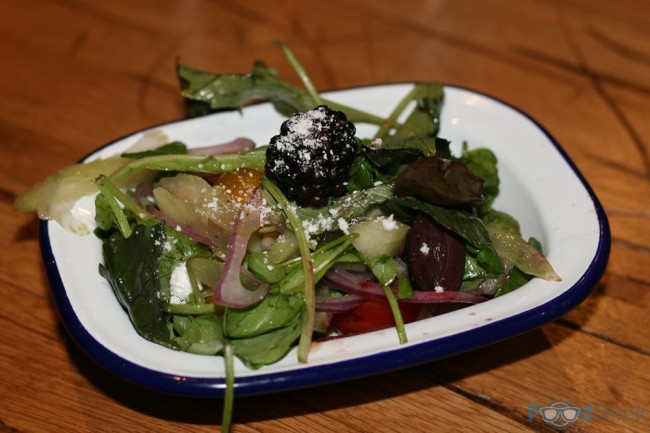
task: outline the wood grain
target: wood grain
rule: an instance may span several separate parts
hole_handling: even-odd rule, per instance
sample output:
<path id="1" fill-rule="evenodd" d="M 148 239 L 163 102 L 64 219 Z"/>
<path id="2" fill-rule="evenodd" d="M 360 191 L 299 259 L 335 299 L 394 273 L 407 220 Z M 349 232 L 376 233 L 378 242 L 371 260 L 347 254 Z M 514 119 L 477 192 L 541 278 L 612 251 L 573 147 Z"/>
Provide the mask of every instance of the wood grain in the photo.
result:
<path id="1" fill-rule="evenodd" d="M 39 251 L 36 217 L 11 211 L 15 197 L 36 182 L 118 136 L 184 116 L 174 72 L 175 60 L 213 71 L 245 72 L 260 58 L 297 84 L 298 80 L 272 40 L 278 38 L 290 44 L 321 90 L 390 82 L 434 80 L 478 90 L 505 100 L 536 118 L 561 144 L 603 202 L 612 228 L 612 251 L 607 271 L 590 298 L 561 319 L 532 332 L 469 353 L 388 374 L 323 387 L 236 400 L 234 432 L 421 432 L 444 431 L 489 432 L 553 431 L 538 415 L 529 419 L 528 405 L 562 399 L 583 407 L 592 404 L 598 417 L 571 425 L 572 432 L 650 432 L 650 202 L 650 3 L 643 0 L 500 0 L 312 1 L 285 0 L 277 1 L 141 0 L 37 0 L 4 3 L 0 19 L 0 238 L 1 329 L 0 432 L 215 432 L 220 424 L 221 400 L 178 398 L 134 387 L 98 367 L 69 340 L 53 305 Z"/>

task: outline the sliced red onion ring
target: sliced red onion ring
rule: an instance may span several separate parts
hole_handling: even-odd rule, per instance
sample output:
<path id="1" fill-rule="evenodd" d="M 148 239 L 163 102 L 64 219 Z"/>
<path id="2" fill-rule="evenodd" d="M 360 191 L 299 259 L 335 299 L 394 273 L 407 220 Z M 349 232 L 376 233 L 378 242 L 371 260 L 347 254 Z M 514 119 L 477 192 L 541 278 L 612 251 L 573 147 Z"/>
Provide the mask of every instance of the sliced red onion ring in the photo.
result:
<path id="1" fill-rule="evenodd" d="M 233 232 L 227 245 L 227 253 L 223 271 L 215 287 L 214 298 L 217 304 L 228 307 L 241 308 L 252 305 L 262 300 L 269 290 L 269 284 L 259 284 L 256 290 L 249 290 L 242 285 L 241 281 L 242 265 L 247 249 L 248 242 L 251 236 L 261 225 L 261 212 L 258 204 L 262 199 L 261 191 L 257 190 L 252 199 L 244 209 L 238 213 L 234 222 Z"/>
<path id="2" fill-rule="evenodd" d="M 367 278 L 367 274 L 358 274 L 337 269 L 332 269 L 323 278 L 334 287 L 347 293 L 367 298 L 383 299 L 386 297 L 382 286 L 377 282 Z M 414 296 L 410 298 L 400 299 L 400 302 L 409 303 L 465 303 L 474 304 L 486 301 L 486 297 L 480 295 L 456 291 L 430 292 L 426 291 L 415 291 Z"/>
<path id="3" fill-rule="evenodd" d="M 321 312 L 338 313 L 348 311 L 354 309 L 368 299 L 365 297 L 354 295 L 348 295 L 342 297 L 316 296 L 316 311 Z"/>
<path id="4" fill-rule="evenodd" d="M 255 144 L 252 140 L 245 138 L 238 138 L 229 142 L 228 142 L 215 145 L 197 148 L 192 148 L 188 149 L 188 154 L 193 155 L 198 155 L 207 156 L 240 153 L 249 151 L 255 148 Z"/>

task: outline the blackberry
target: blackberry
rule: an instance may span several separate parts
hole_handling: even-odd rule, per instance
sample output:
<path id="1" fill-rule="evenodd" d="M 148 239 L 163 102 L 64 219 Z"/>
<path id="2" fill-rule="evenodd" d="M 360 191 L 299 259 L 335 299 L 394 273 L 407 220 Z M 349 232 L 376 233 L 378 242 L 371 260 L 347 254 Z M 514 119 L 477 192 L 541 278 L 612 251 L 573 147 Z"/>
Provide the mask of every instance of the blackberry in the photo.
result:
<path id="1" fill-rule="evenodd" d="M 266 152 L 266 176 L 275 182 L 288 198 L 295 201 L 302 206 L 320 207 L 325 205 L 330 197 L 337 197 L 346 193 L 346 184 L 357 147 L 355 136 L 356 130 L 355 125 L 348 121 L 344 113 L 322 105 L 310 111 L 294 114 L 281 125 L 280 134 L 272 137 Z"/>

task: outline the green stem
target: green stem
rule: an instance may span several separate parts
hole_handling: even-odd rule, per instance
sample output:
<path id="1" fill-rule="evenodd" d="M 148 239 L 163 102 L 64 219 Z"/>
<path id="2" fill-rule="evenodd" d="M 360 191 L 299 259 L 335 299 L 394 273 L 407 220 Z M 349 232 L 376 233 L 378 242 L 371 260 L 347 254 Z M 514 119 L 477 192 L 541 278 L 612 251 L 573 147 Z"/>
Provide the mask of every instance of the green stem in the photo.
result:
<path id="1" fill-rule="evenodd" d="M 135 160 L 125 165 L 118 169 L 110 175 L 110 180 L 114 182 L 133 175 L 145 170 L 170 171 L 174 171 L 196 173 L 209 173 L 213 174 L 234 171 L 239 168 L 249 168 L 259 170 L 264 170 L 264 165 L 266 160 L 264 147 L 260 147 L 249 152 L 243 153 L 216 156 L 184 155 L 163 155 L 147 157 Z"/>
<path id="2" fill-rule="evenodd" d="M 146 215 L 146 212 L 111 182 L 110 182 L 106 176 L 102 175 L 96 179 L 95 183 L 100 192 L 104 197 L 115 217 L 120 231 L 124 238 L 130 237 L 132 233 L 132 229 L 128 220 L 122 208 L 119 204 L 120 201 L 137 216 L 143 219 Z"/>
<path id="3" fill-rule="evenodd" d="M 404 344 L 408 341 L 401 312 L 396 298 L 389 285 L 384 285 L 383 287 L 393 315 L 395 322 L 396 329 L 398 334 L 400 344 Z"/>
<path id="4" fill-rule="evenodd" d="M 205 314 L 212 314 L 216 312 L 219 307 L 215 304 L 202 303 L 204 304 L 164 304 L 164 310 L 169 313 L 174 314 L 200 315 Z"/>
<path id="5" fill-rule="evenodd" d="M 319 93 L 306 71 L 302 66 L 292 51 L 287 45 L 280 41 L 275 40 L 275 43 L 280 46 L 284 54 L 287 58 L 300 78 L 308 92 L 314 101 L 314 105 L 318 106 L 324 104 Z"/>
<path id="6" fill-rule="evenodd" d="M 392 127 L 394 127 L 399 117 L 406 108 L 410 102 L 416 98 L 418 93 L 420 90 L 417 84 L 400 102 L 395 108 L 388 118 L 386 118 L 373 138 L 385 138 L 385 137 Z"/>
<path id="7" fill-rule="evenodd" d="M 229 341 L 224 341 L 225 382 L 226 388 L 225 388 L 222 413 L 221 433 L 229 433 L 232 422 L 232 415 L 234 403 L 234 384 L 235 380 L 234 363 L 234 355 L 232 346 Z"/>
<path id="8" fill-rule="evenodd" d="M 333 109 L 344 112 L 349 121 L 353 123 L 367 123 L 376 125 L 381 126 L 386 120 L 385 118 L 360 110 L 326 99 L 323 99 L 323 103 Z"/>
<path id="9" fill-rule="evenodd" d="M 298 350 L 298 360 L 303 363 L 307 361 L 311 346 L 315 317 L 315 284 L 313 263 L 308 242 L 300 220 L 292 206 L 277 186 L 267 178 L 261 179 L 261 186 L 267 190 L 283 211 L 293 229 L 297 239 L 298 245 L 302 260 L 303 270 L 305 276 L 304 285 L 304 300 L 307 310 L 306 319 L 299 339 Z"/>
<path id="10" fill-rule="evenodd" d="M 323 98 L 313 83 L 309 76 L 292 51 L 287 45 L 279 41 L 274 42 L 280 46 L 283 52 L 297 73 L 314 102 L 314 105 L 326 105 L 333 109 L 341 111 L 345 113 L 349 120 L 353 123 L 361 122 L 380 125 L 386 120 L 382 117 L 360 110 Z"/>

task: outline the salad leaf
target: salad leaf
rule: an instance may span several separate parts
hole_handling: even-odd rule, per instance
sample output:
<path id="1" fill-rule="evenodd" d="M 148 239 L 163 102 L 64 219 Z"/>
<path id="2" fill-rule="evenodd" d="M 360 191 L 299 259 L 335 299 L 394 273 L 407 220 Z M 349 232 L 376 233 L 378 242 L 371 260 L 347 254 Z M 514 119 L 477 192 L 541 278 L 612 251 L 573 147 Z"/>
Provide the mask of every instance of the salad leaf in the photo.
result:
<path id="1" fill-rule="evenodd" d="M 364 155 L 377 169 L 382 175 L 374 176 L 378 180 L 385 180 L 394 177 L 404 167 L 415 161 L 422 156 L 422 151 L 416 147 L 392 148 L 382 147 L 378 149 L 366 148 L 362 149 Z"/>
<path id="2" fill-rule="evenodd" d="M 135 225 L 131 236 L 126 238 L 117 230 L 103 243 L 104 264 L 100 269 L 100 273 L 107 279 L 121 304 L 126 309 L 137 332 L 148 340 L 177 349 L 181 348 L 168 327 L 171 317 L 164 309 L 164 304 L 170 300 L 170 278 L 175 268 L 183 265 L 190 257 L 211 257 L 211 253 L 195 244 L 183 234 L 162 224 L 152 225 Z"/>
<path id="3" fill-rule="evenodd" d="M 506 282 L 499 287 L 494 295 L 495 298 L 504 295 L 513 291 L 522 286 L 532 279 L 534 276 L 526 274 L 520 270 L 515 266 L 511 271 Z"/>
<path id="4" fill-rule="evenodd" d="M 397 267 L 394 256 L 385 254 L 378 256 L 366 261 L 366 262 L 373 274 L 381 284 L 385 286 L 390 284 L 397 276 Z"/>
<path id="5" fill-rule="evenodd" d="M 432 83 L 421 83 L 416 86 L 416 93 L 415 98 L 416 102 L 416 106 L 404 123 L 398 127 L 394 135 L 396 137 L 411 137 L 415 136 L 424 137 L 435 137 L 439 130 L 439 121 L 441 109 L 444 98 L 444 91 L 442 85 L 434 82 Z"/>
<path id="6" fill-rule="evenodd" d="M 246 257 L 244 265 L 257 277 L 263 281 L 269 283 L 277 283 L 287 274 L 286 266 L 280 266 L 277 264 L 271 262 L 268 254 L 261 252 L 249 252 Z"/>
<path id="7" fill-rule="evenodd" d="M 181 350 L 202 355 L 215 355 L 223 349 L 224 342 L 221 321 L 215 314 L 204 314 L 199 316 L 181 315 L 174 315 L 173 320 L 173 328 L 178 335 L 174 340 L 179 346 Z"/>
<path id="8" fill-rule="evenodd" d="M 97 226 L 95 233 L 101 236 L 100 231 L 110 231 L 119 227 L 119 223 L 115 215 L 113 208 L 109 202 L 109 198 L 103 194 L 98 194 L 95 199 L 95 208 L 96 212 L 95 219 Z M 122 210 L 128 221 L 134 221 L 134 215 L 127 209 Z"/>
<path id="9" fill-rule="evenodd" d="M 561 281 L 559 277 L 543 254 L 538 251 L 535 247 L 525 241 L 520 237 L 493 224 L 487 224 L 487 230 L 492 241 L 493 245 L 499 256 L 513 264 L 523 272 L 550 281 Z"/>
<path id="10" fill-rule="evenodd" d="M 240 309 L 228 308 L 225 313 L 224 318 L 224 334 L 230 339 L 255 337 L 285 327 L 290 324 L 295 316 L 300 314 L 304 307 L 304 303 L 299 295 L 286 295 L 275 293 L 268 295 L 260 302 L 250 307 Z"/>
<path id="11" fill-rule="evenodd" d="M 318 282 L 324 275 L 336 262 L 340 258 L 346 253 L 350 246 L 354 235 L 344 235 L 322 246 L 311 254 L 310 259 L 312 264 L 312 268 L 314 283 Z M 280 280 L 272 286 L 271 291 L 286 294 L 300 294 L 300 290 L 303 286 L 305 281 L 305 271 L 301 268 L 292 265 L 287 268 L 287 274 Z"/>
<path id="12" fill-rule="evenodd" d="M 422 136 L 410 136 L 404 136 L 392 137 L 382 140 L 380 149 L 413 149 L 418 151 L 425 156 L 435 156 L 437 149 L 436 144 L 438 140 L 434 137 Z M 374 147 L 370 146 L 370 150 Z"/>
<path id="13" fill-rule="evenodd" d="M 383 121 L 375 135 L 375 139 L 379 138 L 383 139 L 387 138 L 393 127 L 398 126 L 393 136 L 398 137 L 418 136 L 433 137 L 437 136 L 440 111 L 444 96 L 444 88 L 438 83 L 432 82 L 430 83 L 422 83 L 416 84 L 413 88 L 400 102 L 395 108 L 388 118 Z M 417 104 L 403 125 L 398 125 L 397 120 L 414 100 Z"/>
<path id="14" fill-rule="evenodd" d="M 159 225 L 151 227 L 137 226 L 129 238 L 124 238 L 118 230 L 103 243 L 104 265 L 100 267 L 100 272 L 110 284 L 117 298 L 126 310 L 137 332 L 146 339 L 170 348 L 179 349 L 179 345 L 174 339 L 168 325 L 170 317 L 162 307 L 162 300 L 160 296 L 162 282 L 158 272 L 157 259 L 161 255 L 165 238 L 163 226 Z"/>
<path id="15" fill-rule="evenodd" d="M 361 191 L 372 187 L 380 176 L 376 168 L 367 158 L 361 157 L 357 157 L 353 162 L 350 171 L 347 188 L 348 192 Z"/>
<path id="16" fill-rule="evenodd" d="M 492 246 L 489 234 L 483 222 L 478 218 L 463 210 L 436 205 L 411 196 L 397 197 L 389 200 L 384 204 L 385 208 L 401 216 L 405 220 L 412 219 L 414 212 L 418 211 L 426 213 L 442 226 L 455 233 L 468 242 L 468 248 L 473 248 L 478 261 L 488 272 L 499 273 L 503 271 L 503 265 L 499 256 Z"/>
<path id="17" fill-rule="evenodd" d="M 497 158 L 491 150 L 484 148 L 480 148 L 469 150 L 465 144 L 461 158 L 462 162 L 468 167 L 471 172 L 482 178 L 484 182 L 483 187 L 483 192 L 485 193 L 487 205 L 490 206 L 498 194 L 499 190 L 499 179 L 497 167 Z"/>
<path id="18" fill-rule="evenodd" d="M 256 369 L 264 365 L 272 364 L 283 358 L 300 336 L 306 317 L 306 311 L 305 304 L 299 296 L 269 295 L 259 304 L 251 309 L 243 310 L 227 309 L 225 321 L 225 334 L 233 348 L 235 355 L 251 368 Z M 254 317 L 243 317 L 253 313 Z M 276 323 L 271 320 L 280 321 Z"/>
<path id="19" fill-rule="evenodd" d="M 177 72 L 181 85 L 181 95 L 190 100 L 203 102 L 209 106 L 211 110 L 240 109 L 248 103 L 255 100 L 264 99 L 270 99 L 278 111 L 288 116 L 298 111 L 307 111 L 314 108 L 313 98 L 306 92 L 281 79 L 262 62 L 257 61 L 251 71 L 245 74 L 214 74 L 197 70 L 181 64 L 177 63 Z"/>
<path id="20" fill-rule="evenodd" d="M 233 171 L 239 168 L 248 168 L 263 171 L 266 159 L 264 147 L 259 147 L 247 152 L 215 156 L 187 155 L 159 155 L 133 160 L 110 174 L 109 179 L 114 182 L 151 170 L 166 172 L 174 172 L 203 173 L 216 174 Z"/>
<path id="21" fill-rule="evenodd" d="M 317 105 L 309 92 L 297 87 L 282 79 L 262 62 L 257 61 L 250 72 L 243 74 L 216 74 L 198 70 L 182 64 L 177 63 L 177 73 L 181 86 L 181 95 L 185 99 L 188 116 L 202 115 L 214 111 L 240 109 L 249 103 L 261 100 L 269 100 L 277 111 L 285 116 L 289 116 L 299 111 L 309 111 Z M 323 103 L 334 109 L 343 111 L 351 122 L 364 122 L 379 124 L 385 119 L 326 99 L 320 99 Z"/>
<path id="22" fill-rule="evenodd" d="M 329 231 L 337 229 L 341 219 L 345 222 L 351 221 L 352 219 L 361 217 L 373 206 L 381 204 L 393 196 L 393 184 L 386 183 L 377 185 L 366 189 L 354 191 L 342 197 L 332 200 L 329 205 L 319 208 L 297 208 L 296 212 L 302 221 L 303 228 L 311 235 L 317 235 Z"/>
<path id="23" fill-rule="evenodd" d="M 123 158 L 138 159 L 153 156 L 166 155 L 170 155 L 187 154 L 187 147 L 184 143 L 177 141 L 173 141 L 175 142 L 168 143 L 151 150 L 144 151 L 138 152 L 128 152 L 121 155 Z"/>
<path id="24" fill-rule="evenodd" d="M 483 179 L 471 172 L 464 164 L 451 160 L 446 160 L 436 157 L 424 157 L 407 166 L 398 176 L 395 183 L 395 193 L 398 197 L 403 196 L 412 196 L 421 198 L 435 204 L 444 205 L 456 205 L 481 201 L 485 199 L 483 191 Z"/>

